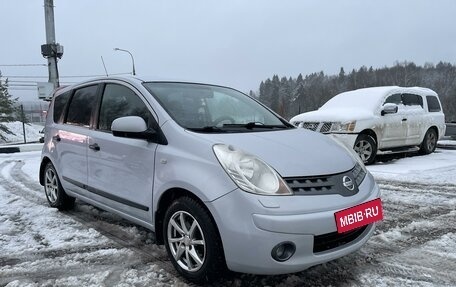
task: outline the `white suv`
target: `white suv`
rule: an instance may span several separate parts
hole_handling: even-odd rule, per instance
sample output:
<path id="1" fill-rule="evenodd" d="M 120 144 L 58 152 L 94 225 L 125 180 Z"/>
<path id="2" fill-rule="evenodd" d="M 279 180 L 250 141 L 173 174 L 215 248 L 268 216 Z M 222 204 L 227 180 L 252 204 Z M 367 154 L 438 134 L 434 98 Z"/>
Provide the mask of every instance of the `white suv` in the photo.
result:
<path id="1" fill-rule="evenodd" d="M 392 86 L 360 89 L 346 92 L 337 95 L 324 104 L 319 110 L 305 113 L 293 117 L 290 122 L 296 126 L 323 133 L 331 133 L 348 146 L 353 147 L 365 163 L 370 164 L 374 162 L 377 154 L 413 151 L 419 151 L 423 154 L 432 153 L 436 147 L 437 140 L 445 134 L 445 121 L 438 95 L 430 89 L 417 87 L 407 88 Z"/>

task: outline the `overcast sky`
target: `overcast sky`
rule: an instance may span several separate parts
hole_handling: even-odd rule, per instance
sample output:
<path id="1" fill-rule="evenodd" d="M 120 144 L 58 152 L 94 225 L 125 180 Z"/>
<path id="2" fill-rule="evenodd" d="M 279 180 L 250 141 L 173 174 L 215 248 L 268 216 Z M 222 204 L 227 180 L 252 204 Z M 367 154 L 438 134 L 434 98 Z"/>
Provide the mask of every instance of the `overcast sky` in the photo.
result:
<path id="1" fill-rule="evenodd" d="M 440 61 L 456 63 L 456 0 L 411 0 L 407 1 L 389 0 L 376 1 L 360 0 L 329 1 L 319 0 L 280 0 L 275 1 L 257 0 L 182 0 L 144 1 L 96 0 L 54 0 L 57 42 L 64 46 L 64 54 L 58 65 L 62 82 L 75 82 L 83 79 L 64 77 L 79 75 L 102 75 L 104 71 L 100 56 L 103 56 L 109 73 L 131 72 L 131 61 L 128 53 L 112 51 L 115 46 L 133 52 L 137 74 L 186 80 L 194 80 L 231 86 L 245 92 L 257 89 L 261 81 L 275 74 L 295 77 L 300 73 L 305 74 L 321 71 L 330 74 L 336 74 L 342 66 L 347 72 L 362 65 L 375 67 L 391 66 L 397 61 L 413 61 L 420 65 L 429 62 L 436 63 Z M 0 65 L 11 64 L 42 64 L 46 63 L 40 52 L 40 45 L 45 43 L 45 32 L 43 0 L 0 0 Z M 42 76 L 43 78 L 27 79 L 9 78 L 13 80 L 47 81 L 47 67 L 0 67 L 4 76 Z M 9 92 L 25 99 L 36 99 L 36 91 L 13 90 Z"/>

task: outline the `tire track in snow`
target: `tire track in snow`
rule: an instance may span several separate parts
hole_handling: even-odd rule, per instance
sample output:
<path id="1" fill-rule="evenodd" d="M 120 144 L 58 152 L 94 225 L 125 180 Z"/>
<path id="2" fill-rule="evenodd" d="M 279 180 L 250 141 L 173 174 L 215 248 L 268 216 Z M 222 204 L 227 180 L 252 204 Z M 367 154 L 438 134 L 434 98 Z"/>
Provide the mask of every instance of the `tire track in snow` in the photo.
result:
<path id="1" fill-rule="evenodd" d="M 112 239 L 123 246 L 129 248 L 137 248 L 139 253 L 150 257 L 150 255 L 157 256 L 157 254 L 153 254 L 149 252 L 150 244 L 145 244 L 121 228 L 122 227 L 136 227 L 145 232 L 152 234 L 152 232 L 129 222 L 115 215 L 97 208 L 88 204 L 78 201 L 78 204 L 76 205 L 74 210 L 60 211 L 63 213 L 68 215 L 84 225 L 97 230 L 101 230 L 108 238 Z M 24 164 L 23 162 L 18 162 L 12 169 L 11 174 L 13 178 L 23 183 L 27 187 L 32 190 L 43 190 L 42 186 L 28 177 L 21 169 Z M 165 260 L 162 258 L 167 258 L 167 255 L 163 249 L 159 260 Z M 89 209 L 90 214 L 86 213 Z M 122 226 L 118 226 L 120 222 Z M 47 200 L 44 204 L 47 205 Z"/>
<path id="2" fill-rule="evenodd" d="M 403 205 L 399 205 L 395 203 L 391 202 L 387 200 L 383 200 L 383 205 L 385 210 L 384 215 L 385 218 L 383 222 L 379 223 L 377 226 L 381 231 L 386 232 L 392 229 L 398 228 L 402 228 L 418 220 L 425 220 L 431 218 L 433 218 L 451 213 L 454 209 L 450 207 L 446 206 L 431 206 L 427 207 L 407 206 L 409 209 L 405 209 Z"/>
<path id="3" fill-rule="evenodd" d="M 1 163 L 0 166 L 0 179 L 4 188 L 9 192 L 20 197 L 25 200 L 31 203 L 42 205 L 46 205 L 48 203 L 44 197 L 44 192 L 41 197 L 35 192 L 33 192 L 27 188 L 23 188 L 26 186 L 18 182 L 14 182 L 13 178 L 9 179 L 9 177 L 4 175 L 4 173 L 10 174 L 12 169 L 11 165 L 17 161 L 8 160 Z"/>
<path id="4" fill-rule="evenodd" d="M 18 256 L 11 256 L 7 255 L 0 258 L 0 265 L 1 269 L 0 284 L 6 284 L 15 280 L 30 280 L 34 282 L 39 282 L 44 280 L 68 277 L 86 273 L 92 274 L 103 271 L 108 271 L 116 267 L 107 265 L 101 262 L 91 266 L 89 271 L 83 266 L 71 266 L 67 268 L 49 265 L 49 260 L 55 261 L 66 260 L 67 255 L 78 255 L 81 257 L 89 256 L 95 251 L 113 249 L 119 248 L 110 244 L 106 245 L 92 246 L 92 248 L 84 249 L 84 246 L 80 246 L 76 249 L 48 250 L 40 250 L 29 252 L 19 253 Z M 46 200 L 34 192 L 25 188 L 23 184 L 13 181 L 15 180 L 4 173 L 11 173 L 14 161 L 6 161 L 0 164 L 0 181 L 4 189 L 11 194 L 19 197 L 30 205 L 47 206 Z M 31 224 L 26 217 L 22 216 L 24 211 L 18 211 L 18 213 L 12 215 L 9 219 L 22 228 L 14 231 L 20 233 L 24 232 L 32 233 L 32 230 L 25 230 Z M 35 266 L 38 264 L 44 267 L 37 270 L 30 270 L 27 266 Z M 32 236 L 36 239 L 40 239 L 41 235 L 37 234 Z M 48 264 L 40 264 L 46 262 Z"/>
<path id="5" fill-rule="evenodd" d="M 17 256 L 11 257 L 7 255 L 7 256 L 0 257 L 0 267 L 9 265 L 10 266 L 21 264 L 28 262 L 46 259 L 51 259 L 61 257 L 68 255 L 73 255 L 81 253 L 88 253 L 99 250 L 103 250 L 112 249 L 116 248 L 115 244 L 108 245 L 104 244 L 99 245 L 81 246 L 74 248 L 61 248 L 48 250 L 30 251 L 24 252 Z"/>
<path id="6" fill-rule="evenodd" d="M 100 210 L 88 204 L 82 203 L 79 200 L 75 210 L 62 211 L 61 213 L 66 214 L 88 228 L 92 228 L 122 247 L 131 250 L 139 255 L 143 263 L 151 262 L 160 263 L 160 267 L 169 274 L 184 280 L 177 272 L 170 261 L 164 248 L 159 249 L 157 245 L 153 244 L 146 244 L 143 240 L 139 240 L 121 228 L 120 223 L 124 226 L 138 228 L 152 235 L 152 232 L 143 228 L 127 222 L 123 219 L 105 211 Z M 27 194 L 32 195 L 33 200 L 28 199 L 30 202 L 41 205 L 48 206 L 43 187 L 37 182 L 24 173 L 22 169 L 25 163 L 22 161 L 14 161 L 10 160 L 0 164 L 0 173 L 7 166 L 15 163 L 13 167 L 8 171 L 12 178 L 16 183 L 9 181 L 0 174 L 0 179 L 5 179 L 2 181 L 7 182 L 7 186 L 12 190 L 15 195 L 22 196 L 21 192 L 17 192 L 17 190 L 28 190 Z M 79 202 L 81 206 L 86 206 L 93 210 L 94 209 L 98 210 L 98 214 L 92 213 L 88 214 L 85 209 L 84 211 L 78 208 Z M 37 195 L 36 192 L 41 192 L 43 197 Z M 103 213 L 109 214 L 109 217 L 104 216 Z M 194 286 L 189 281 L 188 286 Z M 114 219 L 109 218 L 113 216 L 118 217 Z"/>
<path id="7" fill-rule="evenodd" d="M 423 283 L 448 284 L 456 281 L 456 273 L 448 271 L 456 269 L 456 261 L 441 254 L 431 253 L 427 251 L 435 241 L 440 240 L 448 234 L 456 234 L 456 212 L 453 203 L 455 195 L 447 192 L 452 190 L 452 186 L 412 184 L 404 183 L 399 184 L 395 187 L 396 182 L 382 182 L 380 185 L 383 192 L 382 201 L 384 202 L 385 218 L 383 222 L 378 225 L 377 234 L 363 247 L 362 251 L 368 254 L 376 254 L 372 257 L 378 262 L 378 266 L 370 266 L 366 270 L 377 275 L 414 281 Z M 432 205 L 425 201 L 418 204 L 414 198 L 425 195 L 433 201 Z M 428 256 L 422 257 L 416 256 L 426 251 Z"/>
<path id="8" fill-rule="evenodd" d="M 110 255 L 104 256 L 97 254 L 97 260 L 85 260 L 83 259 L 75 260 L 62 257 L 38 259 L 34 258 L 22 262 L 11 267 L 15 270 L 11 271 L 6 268 L 1 272 L 7 274 L 1 276 L 0 283 L 8 283 L 17 280 L 29 280 L 35 282 L 42 282 L 48 280 L 54 280 L 62 278 L 67 278 L 73 276 L 78 276 L 82 274 L 87 275 L 116 270 L 124 269 L 128 264 L 133 265 L 130 261 L 127 265 L 113 264 L 110 261 Z M 78 253 L 79 258 L 89 257 L 97 252 L 85 253 L 84 252 Z M 39 265 L 39 269 L 35 268 L 27 268 L 30 266 L 36 266 Z M 107 249 L 101 249 L 101 251 L 110 251 Z M 122 250 L 114 248 L 118 252 Z M 87 268 L 87 264 L 90 264 L 90 268 Z"/>
<path id="9" fill-rule="evenodd" d="M 400 188 L 402 193 L 404 192 L 435 195 L 450 198 L 456 198 L 456 185 L 449 184 L 443 185 L 432 184 L 426 185 L 418 183 L 406 183 L 402 182 L 377 180 L 377 182 L 382 190 L 387 190 L 396 191 Z"/>

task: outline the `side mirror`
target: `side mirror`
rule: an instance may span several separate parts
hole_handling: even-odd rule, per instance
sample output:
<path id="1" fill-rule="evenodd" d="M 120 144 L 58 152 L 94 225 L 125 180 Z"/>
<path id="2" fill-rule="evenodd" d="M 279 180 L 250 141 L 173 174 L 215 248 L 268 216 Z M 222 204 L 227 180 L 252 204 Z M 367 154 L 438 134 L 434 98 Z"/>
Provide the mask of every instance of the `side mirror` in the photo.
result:
<path id="1" fill-rule="evenodd" d="M 381 113 L 382 117 L 383 116 L 386 114 L 393 114 L 398 112 L 398 106 L 396 104 L 392 103 L 385 103 L 383 107 Z"/>
<path id="2" fill-rule="evenodd" d="M 119 137 L 131 138 L 140 139 L 144 139 L 149 141 L 153 141 L 156 137 L 157 132 L 150 128 L 148 129 L 146 123 L 143 118 L 136 116 L 127 116 L 125 117 L 118 118 L 113 121 L 111 126 L 111 130 L 114 136 Z"/>

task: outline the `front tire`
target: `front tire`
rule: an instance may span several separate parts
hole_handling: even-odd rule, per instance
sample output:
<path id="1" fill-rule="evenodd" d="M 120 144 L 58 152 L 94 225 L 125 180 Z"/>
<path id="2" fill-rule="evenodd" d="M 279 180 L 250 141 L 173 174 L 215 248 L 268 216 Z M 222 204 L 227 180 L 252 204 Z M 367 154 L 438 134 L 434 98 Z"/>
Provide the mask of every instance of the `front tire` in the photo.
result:
<path id="1" fill-rule="evenodd" d="M 437 144 L 437 133 L 434 129 L 430 128 L 426 133 L 420 147 L 420 154 L 427 155 L 425 154 L 429 154 L 435 151 Z"/>
<path id="2" fill-rule="evenodd" d="M 366 134 L 360 134 L 357 138 L 354 145 L 354 149 L 366 165 L 368 165 L 374 163 L 375 161 L 376 156 L 377 152 L 377 145 L 373 137 Z"/>
<path id="3" fill-rule="evenodd" d="M 176 270 L 184 277 L 190 281 L 198 283 L 211 281 L 223 274 L 226 269 L 226 267 L 221 240 L 216 227 L 209 213 L 200 203 L 193 199 L 188 197 L 182 197 L 177 199 L 170 205 L 165 214 L 163 229 L 164 242 L 168 255 Z"/>
<path id="4" fill-rule="evenodd" d="M 68 196 L 65 192 L 61 184 L 58 176 L 53 164 L 49 162 L 46 166 L 44 172 L 44 186 L 46 197 L 50 206 L 56 208 L 60 210 L 66 210 L 70 209 L 74 207 L 75 198 Z"/>

